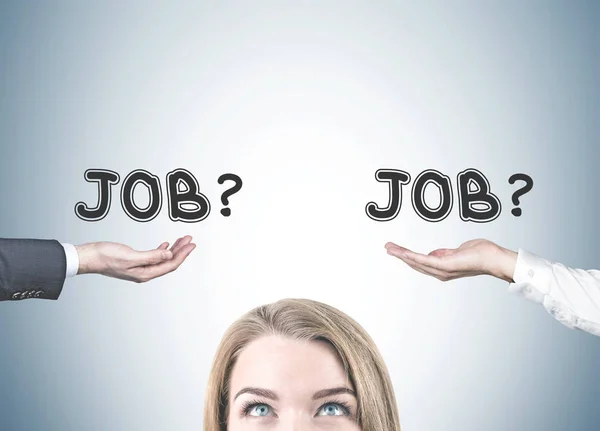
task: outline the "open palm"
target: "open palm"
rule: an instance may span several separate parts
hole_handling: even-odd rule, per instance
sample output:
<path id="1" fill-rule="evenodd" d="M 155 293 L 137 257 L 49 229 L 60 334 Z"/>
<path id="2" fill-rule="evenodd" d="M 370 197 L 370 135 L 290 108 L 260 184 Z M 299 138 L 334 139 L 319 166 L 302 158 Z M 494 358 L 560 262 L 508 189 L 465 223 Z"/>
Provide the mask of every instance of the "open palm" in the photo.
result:
<path id="1" fill-rule="evenodd" d="M 512 274 L 510 267 L 514 252 L 505 249 L 486 239 L 475 239 L 466 242 L 454 249 L 444 248 L 436 249 L 427 254 L 418 253 L 390 242 L 385 245 L 388 253 L 400 259 L 415 270 L 443 281 L 485 274 L 491 275 L 504 279 L 511 278 Z"/>
<path id="2" fill-rule="evenodd" d="M 112 242 L 101 242 L 86 244 L 76 247 L 80 258 L 79 273 L 95 273 L 114 278 L 141 283 L 160 277 L 177 269 L 197 245 L 191 243 L 192 236 L 185 236 L 177 240 L 169 250 L 169 243 L 165 242 L 155 249 L 147 251 L 138 251 L 126 245 Z"/>

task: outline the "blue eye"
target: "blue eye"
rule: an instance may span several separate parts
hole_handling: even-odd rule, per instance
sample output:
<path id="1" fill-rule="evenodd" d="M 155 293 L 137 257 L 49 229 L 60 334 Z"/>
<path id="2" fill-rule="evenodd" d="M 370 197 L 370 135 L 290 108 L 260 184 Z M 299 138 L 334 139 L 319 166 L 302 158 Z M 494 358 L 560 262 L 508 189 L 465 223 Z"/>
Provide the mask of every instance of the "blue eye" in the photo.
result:
<path id="1" fill-rule="evenodd" d="M 345 406 L 335 403 L 329 403 L 322 406 L 317 413 L 317 416 L 349 416 L 349 409 Z"/>
<path id="2" fill-rule="evenodd" d="M 271 409 L 269 405 L 265 404 L 257 404 L 248 408 L 247 413 L 250 416 L 258 416 L 260 417 L 267 416 L 271 413 Z"/>

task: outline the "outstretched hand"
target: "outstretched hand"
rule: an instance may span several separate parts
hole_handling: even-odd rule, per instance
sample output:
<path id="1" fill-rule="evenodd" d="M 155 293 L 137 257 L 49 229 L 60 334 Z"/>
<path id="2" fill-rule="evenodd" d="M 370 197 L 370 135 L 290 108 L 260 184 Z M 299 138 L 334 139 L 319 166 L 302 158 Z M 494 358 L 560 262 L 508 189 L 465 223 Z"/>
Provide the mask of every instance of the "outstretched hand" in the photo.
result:
<path id="1" fill-rule="evenodd" d="M 196 246 L 192 241 L 192 236 L 185 236 L 177 240 L 169 250 L 169 243 L 165 242 L 155 249 L 147 251 L 137 251 L 126 245 L 112 242 L 102 242 L 90 243 L 76 246 L 79 257 L 79 269 L 78 274 L 95 273 L 110 277 L 139 283 L 148 281 L 171 272 L 179 267 Z"/>
<path id="2" fill-rule="evenodd" d="M 491 241 L 483 239 L 474 239 L 466 242 L 454 249 L 443 248 L 432 251 L 427 255 L 418 253 L 390 242 L 385 245 L 387 253 L 400 259 L 415 270 L 443 281 L 447 281 L 460 278 L 486 274 L 511 282 L 513 275 L 516 261 L 517 253 L 499 246 Z"/>

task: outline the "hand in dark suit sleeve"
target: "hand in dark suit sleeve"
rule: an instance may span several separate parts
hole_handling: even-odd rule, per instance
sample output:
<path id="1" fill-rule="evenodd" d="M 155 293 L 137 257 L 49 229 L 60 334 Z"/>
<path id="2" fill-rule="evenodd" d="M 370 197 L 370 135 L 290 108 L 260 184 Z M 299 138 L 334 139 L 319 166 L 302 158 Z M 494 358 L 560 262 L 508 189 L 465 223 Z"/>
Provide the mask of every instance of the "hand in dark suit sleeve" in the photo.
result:
<path id="1" fill-rule="evenodd" d="M 58 299 L 66 277 L 66 260 L 64 248 L 57 240 L 22 239 L 0 239 L 0 300 L 17 300 L 31 298 Z"/>
<path id="2" fill-rule="evenodd" d="M 180 238 L 168 249 L 169 243 L 165 242 L 155 249 L 146 251 L 137 251 L 126 245 L 112 242 L 97 242 L 74 246 L 60 243 L 54 240 L 20 239 L 0 239 L 0 301 L 33 298 L 58 299 L 67 275 L 67 262 L 69 261 L 69 275 L 82 274 L 97 274 L 139 283 L 146 282 L 176 270 L 193 250 L 196 245 L 191 242 L 191 235 Z M 68 258 L 74 258 L 75 262 L 71 271 L 72 261 Z"/>

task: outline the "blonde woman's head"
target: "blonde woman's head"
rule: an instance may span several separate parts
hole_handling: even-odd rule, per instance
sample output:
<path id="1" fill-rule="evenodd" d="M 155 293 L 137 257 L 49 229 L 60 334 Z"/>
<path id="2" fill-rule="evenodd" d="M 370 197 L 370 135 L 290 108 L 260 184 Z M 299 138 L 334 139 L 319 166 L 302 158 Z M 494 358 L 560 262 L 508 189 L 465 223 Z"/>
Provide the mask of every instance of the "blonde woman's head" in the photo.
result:
<path id="1" fill-rule="evenodd" d="M 271 430 L 290 430 L 387 431 L 400 431 L 396 401 L 387 369 L 375 344 L 362 327 L 347 315 L 332 307 L 315 301 L 300 299 L 287 299 L 259 307 L 244 315 L 227 330 L 217 350 L 209 380 L 204 413 L 204 431 L 247 431 L 267 428 Z"/>

